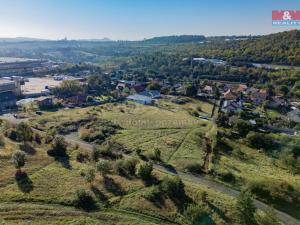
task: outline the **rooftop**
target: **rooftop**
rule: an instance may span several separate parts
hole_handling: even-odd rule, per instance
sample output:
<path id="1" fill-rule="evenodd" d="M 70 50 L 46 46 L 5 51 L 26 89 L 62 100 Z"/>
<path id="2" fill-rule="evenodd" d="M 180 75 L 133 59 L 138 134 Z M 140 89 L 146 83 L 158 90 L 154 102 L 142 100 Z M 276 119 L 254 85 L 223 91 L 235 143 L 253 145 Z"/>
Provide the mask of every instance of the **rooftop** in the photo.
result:
<path id="1" fill-rule="evenodd" d="M 0 57 L 0 64 L 5 63 L 9 63 L 24 62 L 32 62 L 39 61 L 41 60 L 35 59 L 22 58 L 6 57 Z"/>

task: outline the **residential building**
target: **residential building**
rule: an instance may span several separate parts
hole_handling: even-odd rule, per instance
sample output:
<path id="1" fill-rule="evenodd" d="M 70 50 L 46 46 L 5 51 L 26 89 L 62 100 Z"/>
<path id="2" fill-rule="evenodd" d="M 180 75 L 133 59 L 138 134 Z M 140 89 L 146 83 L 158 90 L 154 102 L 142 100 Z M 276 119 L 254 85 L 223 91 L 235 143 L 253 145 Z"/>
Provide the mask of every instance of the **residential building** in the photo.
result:
<path id="1" fill-rule="evenodd" d="M 128 100 L 134 101 L 141 104 L 151 104 L 152 102 L 152 98 L 144 95 L 138 94 L 133 94 L 135 95 L 131 95 L 127 97 L 127 101 Z"/>
<path id="2" fill-rule="evenodd" d="M 259 105 L 263 103 L 267 98 L 268 97 L 267 90 L 263 89 L 259 89 L 253 88 L 251 91 L 250 99 L 256 104 Z"/>
<path id="3" fill-rule="evenodd" d="M 235 100 L 239 98 L 240 96 L 239 94 L 233 91 L 231 90 L 233 89 L 230 89 L 224 93 L 223 94 L 223 98 L 226 100 Z"/>
<path id="4" fill-rule="evenodd" d="M 225 100 L 223 103 L 221 111 L 225 112 L 226 113 L 233 113 L 240 112 L 242 108 L 242 101 L 230 100 Z"/>
<path id="5" fill-rule="evenodd" d="M 152 99 L 157 99 L 161 97 L 160 91 L 156 90 L 148 90 L 144 91 L 138 94 L 149 97 Z"/>

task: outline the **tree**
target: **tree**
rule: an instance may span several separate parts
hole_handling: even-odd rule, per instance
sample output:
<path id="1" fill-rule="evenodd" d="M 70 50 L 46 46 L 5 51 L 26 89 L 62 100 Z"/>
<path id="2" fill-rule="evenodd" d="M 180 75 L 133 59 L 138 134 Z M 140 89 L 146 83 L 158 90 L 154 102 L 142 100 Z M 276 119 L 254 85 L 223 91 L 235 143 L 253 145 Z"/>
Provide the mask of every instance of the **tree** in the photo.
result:
<path id="1" fill-rule="evenodd" d="M 53 90 L 53 94 L 60 98 L 65 98 L 77 95 L 83 92 L 83 88 L 81 84 L 78 81 L 74 80 L 64 80 L 59 87 L 54 88 Z"/>
<path id="2" fill-rule="evenodd" d="M 161 86 L 159 82 L 157 81 L 153 81 L 148 85 L 148 89 L 151 90 L 160 90 L 161 88 Z"/>
<path id="3" fill-rule="evenodd" d="M 269 151 L 273 148 L 275 143 L 274 142 L 272 137 L 266 134 L 263 134 L 254 132 L 250 132 L 247 136 L 248 143 L 250 147 L 256 148 L 258 149 L 262 148 Z"/>
<path id="4" fill-rule="evenodd" d="M 244 225 L 253 225 L 257 224 L 257 223 L 254 216 L 256 211 L 256 209 L 253 202 L 252 197 L 250 192 L 245 190 L 241 192 L 238 198 L 236 205 L 237 217 L 239 224 Z"/>
<path id="5" fill-rule="evenodd" d="M 191 97 L 197 96 L 196 95 L 198 91 L 196 86 L 194 85 L 187 85 L 185 88 L 185 95 Z"/>
<path id="6" fill-rule="evenodd" d="M 24 168 L 26 159 L 26 155 L 23 151 L 19 151 L 19 150 L 15 152 L 14 153 L 12 156 L 13 162 L 15 166 L 15 168 L 19 170 L 20 171 L 23 166 Z"/>
<path id="7" fill-rule="evenodd" d="M 56 157 L 66 157 L 67 155 L 66 150 L 67 152 L 67 145 L 65 141 L 64 137 L 60 136 L 58 136 L 54 138 L 51 145 L 51 149 L 47 151 L 48 155 Z"/>
<path id="8" fill-rule="evenodd" d="M 250 131 L 252 128 L 251 124 L 249 122 L 242 120 L 238 120 L 234 125 L 234 129 L 239 133 L 241 137 L 245 137 Z"/>
<path id="9" fill-rule="evenodd" d="M 143 180 L 146 181 L 150 181 L 152 177 L 152 175 L 153 165 L 150 163 L 146 163 L 142 162 L 137 165 L 136 174 L 138 176 Z"/>
<path id="10" fill-rule="evenodd" d="M 76 196 L 74 200 L 74 205 L 77 207 L 82 209 L 86 211 L 90 211 L 96 208 L 96 203 L 91 193 L 83 189 L 80 189 L 76 191 Z"/>
<path id="11" fill-rule="evenodd" d="M 25 145 L 26 142 L 28 142 L 32 141 L 32 138 L 33 134 L 31 129 L 29 125 L 23 122 L 22 122 L 18 124 L 16 129 L 17 133 L 17 137 L 18 141 L 22 141 Z"/>
<path id="12" fill-rule="evenodd" d="M 110 172 L 110 166 L 109 161 L 105 160 L 102 160 L 98 162 L 96 166 L 97 170 L 97 171 L 101 173 L 103 177 Z"/>
<path id="13" fill-rule="evenodd" d="M 86 180 L 90 185 L 91 186 L 95 178 L 95 170 L 93 169 L 89 169 L 85 174 L 85 178 Z"/>
<path id="14" fill-rule="evenodd" d="M 176 177 L 167 176 L 165 177 L 164 177 L 160 185 L 161 190 L 166 193 L 171 197 L 180 198 L 184 197 L 185 193 L 184 189 L 184 185 L 182 181 L 179 177 L 175 176 Z"/>

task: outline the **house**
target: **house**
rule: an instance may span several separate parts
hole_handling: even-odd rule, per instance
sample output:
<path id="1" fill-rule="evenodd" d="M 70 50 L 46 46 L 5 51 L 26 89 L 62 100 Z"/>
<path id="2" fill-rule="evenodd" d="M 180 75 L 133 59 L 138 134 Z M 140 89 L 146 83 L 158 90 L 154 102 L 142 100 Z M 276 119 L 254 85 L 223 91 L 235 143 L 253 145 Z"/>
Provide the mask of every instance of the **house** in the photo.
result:
<path id="1" fill-rule="evenodd" d="M 145 91 L 145 86 L 141 84 L 136 84 L 138 85 L 134 85 L 133 88 L 137 94 L 138 93 Z"/>
<path id="2" fill-rule="evenodd" d="M 247 85 L 243 84 L 240 84 L 231 88 L 233 92 L 238 93 L 244 93 L 247 89 Z"/>
<path id="3" fill-rule="evenodd" d="M 225 100 L 223 103 L 221 111 L 225 113 L 229 113 L 234 112 L 232 113 L 239 112 L 240 112 L 242 108 L 242 101 L 230 100 Z"/>
<path id="4" fill-rule="evenodd" d="M 208 94 L 212 94 L 213 92 L 213 88 L 211 86 L 207 85 L 202 89 L 202 91 L 200 92 Z"/>
<path id="5" fill-rule="evenodd" d="M 282 106 L 287 107 L 288 105 L 288 103 L 285 98 L 281 95 L 276 95 L 278 96 L 274 96 L 270 99 L 273 101 L 270 101 L 268 106 L 272 108 L 276 108 Z"/>
<path id="6" fill-rule="evenodd" d="M 35 102 L 38 104 L 39 108 L 47 108 L 52 106 L 53 104 L 53 99 L 51 97 L 47 97 L 44 96 L 40 97 L 36 99 L 35 99 L 34 103 Z"/>
<path id="7" fill-rule="evenodd" d="M 224 93 L 223 94 L 223 98 L 226 100 L 235 100 L 239 98 L 240 96 L 239 94 L 233 91 L 231 90 L 233 89 L 230 89 Z"/>
<path id="8" fill-rule="evenodd" d="M 86 96 L 84 95 L 79 95 L 75 96 L 72 96 L 65 99 L 65 103 L 66 102 L 73 105 L 80 105 L 86 102 Z"/>
<path id="9" fill-rule="evenodd" d="M 127 87 L 130 88 L 132 88 L 136 83 L 135 81 L 119 80 L 117 85 L 116 88 L 118 90 L 122 90 Z"/>
<path id="10" fill-rule="evenodd" d="M 259 89 L 253 88 L 251 91 L 250 99 L 256 104 L 259 105 L 263 103 L 267 98 L 268 97 L 267 90 L 263 89 Z"/>
<path id="11" fill-rule="evenodd" d="M 300 123 L 300 109 L 296 108 L 293 109 L 293 110 L 287 113 L 288 118 L 293 121 L 297 123 Z"/>
<path id="12" fill-rule="evenodd" d="M 152 98 L 144 95 L 138 94 L 133 94 L 135 95 L 131 95 L 127 97 L 127 100 L 134 101 L 141 104 L 148 105 L 146 104 L 151 104 L 152 102 Z"/>
<path id="13" fill-rule="evenodd" d="M 148 90 L 144 91 L 138 94 L 149 97 L 152 99 L 156 99 L 161 97 L 160 91 L 156 90 Z"/>
<path id="14" fill-rule="evenodd" d="M 213 88 L 211 86 L 207 85 L 203 88 L 201 90 L 200 88 L 197 95 L 198 97 L 209 98 L 213 98 Z"/>

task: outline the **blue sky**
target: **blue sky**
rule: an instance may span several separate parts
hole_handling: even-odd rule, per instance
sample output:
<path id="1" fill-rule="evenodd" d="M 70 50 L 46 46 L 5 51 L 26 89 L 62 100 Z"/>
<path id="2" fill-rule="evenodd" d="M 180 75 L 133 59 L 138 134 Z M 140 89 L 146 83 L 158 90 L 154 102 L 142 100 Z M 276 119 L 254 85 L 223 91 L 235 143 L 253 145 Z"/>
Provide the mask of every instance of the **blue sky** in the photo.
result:
<path id="1" fill-rule="evenodd" d="M 274 9 L 287 9 L 300 10 L 300 0 L 251 0 L 247 1 L 237 0 L 0 0 L 0 37 L 30 37 L 56 39 L 60 39 L 66 37 L 71 39 L 101 38 L 106 37 L 117 40 L 123 39 L 134 40 L 157 36 L 187 34 L 203 34 L 207 36 L 218 35 L 234 35 L 265 34 L 272 33 L 289 29 L 295 29 L 300 27 L 272 27 L 271 20 L 271 11 Z"/>

